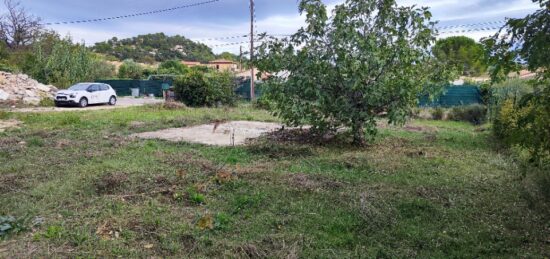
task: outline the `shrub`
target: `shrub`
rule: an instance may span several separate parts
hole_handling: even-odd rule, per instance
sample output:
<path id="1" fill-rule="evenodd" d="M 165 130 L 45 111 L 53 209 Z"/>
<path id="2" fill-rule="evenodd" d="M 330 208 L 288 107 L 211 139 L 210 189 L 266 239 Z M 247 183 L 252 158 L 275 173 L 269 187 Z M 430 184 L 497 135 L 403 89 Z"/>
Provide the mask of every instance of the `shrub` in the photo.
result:
<path id="1" fill-rule="evenodd" d="M 120 78 L 141 79 L 143 75 L 143 70 L 144 70 L 142 66 L 132 60 L 125 60 L 123 64 L 119 67 L 118 77 Z"/>
<path id="2" fill-rule="evenodd" d="M 493 128 L 494 134 L 508 145 L 513 146 L 518 146 L 529 152 L 531 162 L 535 162 L 541 164 L 550 159 L 550 131 L 548 130 L 550 123 L 550 88 L 548 88 L 543 91 L 537 91 L 533 94 L 526 94 L 518 103 L 511 99 L 505 100 L 499 108 L 498 106 L 498 111 L 493 122 Z"/>
<path id="3" fill-rule="evenodd" d="M 158 74 L 162 74 L 167 75 L 165 74 L 176 75 L 182 75 L 186 74 L 189 70 L 188 68 L 179 61 L 177 60 L 170 60 L 164 62 L 160 64 L 158 70 Z"/>
<path id="4" fill-rule="evenodd" d="M 40 101 L 39 106 L 44 107 L 54 107 L 55 105 L 55 103 L 53 99 L 51 98 L 42 98 Z"/>
<path id="5" fill-rule="evenodd" d="M 466 106 L 456 107 L 451 110 L 449 114 L 449 119 L 456 121 L 464 121 L 469 122 L 475 125 L 483 124 L 486 120 L 487 114 L 487 108 L 482 105 L 470 105 Z"/>
<path id="6" fill-rule="evenodd" d="M 179 77 L 174 82 L 176 97 L 177 100 L 181 101 L 187 105 L 192 107 L 203 106 L 234 105 L 237 99 L 235 92 L 236 85 L 231 75 L 227 73 L 220 73 L 216 72 L 207 74 L 197 71 L 191 71 L 187 74 Z"/>
<path id="7" fill-rule="evenodd" d="M 438 107 L 434 109 L 432 113 L 432 119 L 435 120 L 442 120 L 444 117 L 444 110 L 440 107 Z"/>

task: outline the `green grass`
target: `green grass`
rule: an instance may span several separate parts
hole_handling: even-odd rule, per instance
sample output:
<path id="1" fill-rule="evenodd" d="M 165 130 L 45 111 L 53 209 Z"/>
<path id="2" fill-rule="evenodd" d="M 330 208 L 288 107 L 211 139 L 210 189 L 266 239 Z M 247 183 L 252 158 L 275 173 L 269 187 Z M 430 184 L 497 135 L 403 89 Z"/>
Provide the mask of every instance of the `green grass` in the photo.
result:
<path id="1" fill-rule="evenodd" d="M 465 123 L 437 121 L 414 121 L 414 126 L 430 130 L 413 132 L 393 127 L 383 128 L 375 142 L 364 148 L 355 148 L 337 141 L 321 145 L 280 142 L 264 139 L 243 147 L 211 147 L 194 144 L 128 139 L 131 133 L 206 123 L 215 119 L 277 121 L 267 113 L 248 106 L 226 109 L 198 109 L 168 110 L 150 106 L 105 111 L 29 114 L 1 113 L 2 117 L 21 120 L 22 128 L 0 133 L 0 216 L 14 216 L 23 231 L 9 233 L 0 240 L 0 257 L 185 257 L 194 258 L 217 257 L 293 257 L 338 258 L 361 257 L 382 258 L 409 257 L 432 258 L 526 257 L 541 258 L 550 256 L 548 245 L 550 233 L 549 212 L 538 209 L 526 193 L 517 165 L 505 154 L 495 151 L 489 134 Z M 34 224 L 36 218 L 44 219 L 41 224 Z"/>

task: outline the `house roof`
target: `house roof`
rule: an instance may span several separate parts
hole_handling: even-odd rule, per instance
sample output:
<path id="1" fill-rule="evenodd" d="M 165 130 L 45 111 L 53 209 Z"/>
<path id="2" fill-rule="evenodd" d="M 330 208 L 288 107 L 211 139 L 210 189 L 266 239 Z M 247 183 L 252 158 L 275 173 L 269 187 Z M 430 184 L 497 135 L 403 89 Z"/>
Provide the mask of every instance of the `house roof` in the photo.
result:
<path id="1" fill-rule="evenodd" d="M 197 61 L 181 61 L 182 64 L 187 65 L 200 65 L 201 63 Z"/>
<path id="2" fill-rule="evenodd" d="M 237 64 L 234 62 L 229 60 L 223 59 L 217 59 L 219 60 L 215 60 L 208 62 L 211 64 Z"/>

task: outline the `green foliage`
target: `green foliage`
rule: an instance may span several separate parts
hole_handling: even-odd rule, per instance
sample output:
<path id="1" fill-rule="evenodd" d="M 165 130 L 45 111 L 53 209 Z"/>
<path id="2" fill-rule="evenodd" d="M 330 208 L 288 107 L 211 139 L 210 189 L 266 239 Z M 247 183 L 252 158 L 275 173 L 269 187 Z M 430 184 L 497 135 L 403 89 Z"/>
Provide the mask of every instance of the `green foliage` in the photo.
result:
<path id="1" fill-rule="evenodd" d="M 275 113 L 291 126 L 311 124 L 315 130 L 333 131 L 342 126 L 351 128 L 355 144 L 363 144 L 366 135 L 371 139 L 376 133 L 376 116 L 382 112 L 387 112 L 390 123 L 402 124 L 417 102 L 417 96 L 425 91 L 430 92 L 449 81 L 450 75 L 445 66 L 432 58 L 429 49 L 435 40 L 434 23 L 430 21 L 431 15 L 427 8 L 399 7 L 394 0 L 374 1 L 347 0 L 344 4 L 336 6 L 333 17 L 328 18 L 326 8 L 320 0 L 303 0 L 300 4 L 300 11 L 306 15 L 306 26 L 287 39 L 272 39 L 259 47 L 257 65 L 260 71 L 275 75 L 266 81 L 268 99 L 273 101 Z"/>
<path id="2" fill-rule="evenodd" d="M 527 80 L 516 78 L 514 78 L 494 84 L 486 86 L 487 90 L 485 90 L 487 93 L 486 102 L 489 106 L 490 119 L 494 119 L 503 103 L 508 100 L 512 101 L 514 106 L 519 104 L 520 101 L 525 95 L 533 93 L 534 89 L 532 85 Z"/>
<path id="3" fill-rule="evenodd" d="M 179 61 L 177 60 L 167 60 L 169 61 L 162 62 L 159 66 L 157 74 L 164 75 L 183 75 L 189 72 L 189 69 Z"/>
<path id="4" fill-rule="evenodd" d="M 144 68 L 139 64 L 135 62 L 132 60 L 125 60 L 121 66 L 119 67 L 118 76 L 119 78 L 124 79 L 142 79 L 143 77 Z"/>
<path id="5" fill-rule="evenodd" d="M 236 55 L 232 53 L 228 52 L 224 52 L 216 56 L 219 59 L 223 59 L 233 61 L 239 61 L 239 57 Z"/>
<path id="6" fill-rule="evenodd" d="M 532 94 L 527 94 L 518 101 L 510 98 L 501 103 L 499 107 L 493 122 L 493 128 L 495 135 L 511 146 L 519 146 L 530 154 L 530 160 L 536 164 L 548 163 L 550 160 L 550 133 L 547 128 L 550 124 L 550 113 L 548 107 L 550 107 L 550 88 L 545 88 L 544 91 L 536 91 Z"/>
<path id="7" fill-rule="evenodd" d="M 94 81 L 101 78 L 107 78 L 112 77 L 114 70 L 114 66 L 108 64 L 91 52 L 82 44 L 74 44 L 70 38 L 60 39 L 58 35 L 53 34 L 43 38 L 34 45 L 33 52 L 27 54 L 22 65 L 23 71 L 42 83 L 55 85 L 61 88 L 67 87 L 77 82 Z"/>
<path id="8" fill-rule="evenodd" d="M 44 233 L 40 236 L 46 239 L 58 239 L 62 237 L 65 232 L 65 229 L 61 226 L 55 225 L 53 225 L 48 227 Z"/>
<path id="9" fill-rule="evenodd" d="M 444 108 L 438 107 L 434 109 L 432 113 L 432 119 L 435 120 L 442 120 L 444 117 L 444 113 L 445 113 L 443 109 Z"/>
<path id="10" fill-rule="evenodd" d="M 210 48 L 206 45 L 194 42 L 182 36 L 168 36 L 163 33 L 140 35 L 136 37 L 121 40 L 114 38 L 105 42 L 96 43 L 93 48 L 95 52 L 111 55 L 121 60 L 132 59 L 138 62 L 145 63 L 152 63 L 152 61 L 157 61 L 161 62 L 171 60 L 185 60 L 206 62 L 214 59 L 215 56 Z"/>
<path id="11" fill-rule="evenodd" d="M 55 105 L 55 103 L 53 99 L 51 98 L 42 98 L 40 101 L 39 106 L 42 107 L 54 107 Z"/>
<path id="12" fill-rule="evenodd" d="M 476 76 L 480 75 L 486 71 L 487 67 L 484 61 L 484 52 L 483 45 L 476 43 L 473 39 L 463 36 L 457 36 L 453 37 L 438 40 L 432 49 L 434 56 L 442 62 L 446 63 L 455 68 L 463 75 L 468 76 Z"/>
<path id="13" fill-rule="evenodd" d="M 487 117 L 487 108 L 482 105 L 470 105 L 468 106 L 463 106 L 455 107 L 450 111 L 448 116 L 449 120 L 470 122 L 475 125 L 479 125 L 485 122 Z"/>
<path id="14" fill-rule="evenodd" d="M 509 19 L 503 29 L 492 37 L 484 40 L 484 43 L 487 47 L 489 60 L 492 66 L 491 75 L 493 83 L 504 81 L 510 72 L 518 71 L 525 66 L 519 62 L 526 61 L 528 70 L 538 72 L 538 77 L 530 82 L 532 90 L 524 86 L 513 89 L 512 94 L 506 93 L 496 95 L 497 105 L 496 118 L 494 118 L 494 130 L 496 135 L 512 146 L 518 146 L 530 154 L 530 161 L 538 165 L 548 164 L 550 149 L 550 133 L 549 129 L 550 122 L 550 51 L 548 42 L 550 42 L 550 0 L 532 0 L 540 5 L 540 9 L 523 18 L 515 19 Z"/>
<path id="15" fill-rule="evenodd" d="M 521 62 L 526 61 L 529 71 L 539 71 L 545 73 L 546 77 L 550 76 L 549 72 L 550 64 L 550 51 L 548 42 L 550 42 L 550 4 L 550 0 L 531 0 L 535 3 L 539 3 L 540 9 L 529 15 L 523 18 L 513 19 L 509 19 L 503 29 L 493 36 L 483 40 L 488 56 L 488 62 L 492 67 L 490 71 L 494 82 L 506 80 L 508 73 L 518 71 L 523 68 Z"/>
<path id="16" fill-rule="evenodd" d="M 192 107 L 203 106 L 234 105 L 237 99 L 234 91 L 236 85 L 231 74 L 227 73 L 220 73 L 216 72 L 207 74 L 192 70 L 191 72 L 177 78 L 174 83 L 175 88 L 176 98 L 184 103 L 188 106 L 194 106 Z"/>
<path id="17" fill-rule="evenodd" d="M 0 216 L 0 239 L 1 239 L 7 236 L 8 234 L 17 233 L 21 232 L 26 230 L 27 228 L 22 220 L 17 220 L 15 217 L 11 216 Z"/>

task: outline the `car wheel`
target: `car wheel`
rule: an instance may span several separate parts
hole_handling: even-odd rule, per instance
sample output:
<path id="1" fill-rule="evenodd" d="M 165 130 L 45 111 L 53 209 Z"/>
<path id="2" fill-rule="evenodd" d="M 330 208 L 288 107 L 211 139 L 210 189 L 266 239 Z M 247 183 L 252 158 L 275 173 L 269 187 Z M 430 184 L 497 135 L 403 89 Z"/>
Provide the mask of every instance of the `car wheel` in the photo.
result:
<path id="1" fill-rule="evenodd" d="M 79 102 L 79 107 L 84 108 L 88 106 L 88 100 L 85 98 L 81 98 Z"/>
<path id="2" fill-rule="evenodd" d="M 111 96 L 113 97 L 110 97 L 109 101 L 109 105 L 113 105 L 112 106 L 116 105 L 117 101 L 117 98 L 115 96 Z"/>
<path id="3" fill-rule="evenodd" d="M 63 107 L 63 105 L 61 103 L 55 102 L 55 106 L 58 107 Z"/>

